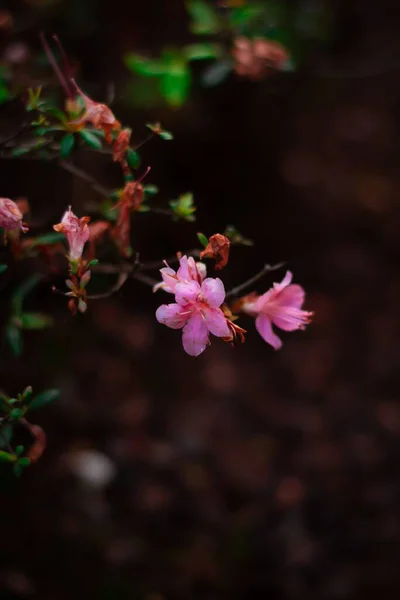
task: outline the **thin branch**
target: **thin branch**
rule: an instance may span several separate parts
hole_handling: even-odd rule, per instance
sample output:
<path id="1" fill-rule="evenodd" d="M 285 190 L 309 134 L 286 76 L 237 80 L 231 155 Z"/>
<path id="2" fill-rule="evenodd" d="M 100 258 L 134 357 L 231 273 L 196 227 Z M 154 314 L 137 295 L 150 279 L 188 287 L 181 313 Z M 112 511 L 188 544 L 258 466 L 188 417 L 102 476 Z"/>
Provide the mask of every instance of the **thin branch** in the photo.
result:
<path id="1" fill-rule="evenodd" d="M 129 273 L 127 272 L 118 273 L 119 275 L 115 285 L 110 288 L 107 292 L 96 294 L 86 296 L 88 300 L 95 300 L 100 299 L 107 298 L 118 292 L 122 287 L 128 279 Z"/>
<path id="2" fill-rule="evenodd" d="M 109 197 L 112 192 L 105 187 L 92 176 L 85 171 L 68 161 L 64 160 L 59 160 L 58 163 L 60 167 L 74 175 L 85 181 L 96 191 L 100 194 L 105 197 Z"/>
<path id="3" fill-rule="evenodd" d="M 140 271 L 147 271 L 152 270 L 159 269 L 163 267 L 166 261 L 170 266 L 179 262 L 177 254 L 174 255 L 162 260 L 158 260 L 145 262 L 140 264 Z M 187 252 L 183 252 L 182 255 L 187 255 L 195 257 L 193 258 L 198 258 L 200 254 L 200 250 L 196 249 L 193 249 Z"/>
<path id="4" fill-rule="evenodd" d="M 20 136 L 24 132 L 29 130 L 31 126 L 29 122 L 25 122 L 20 126 L 18 130 L 14 132 L 14 133 L 4 140 L 0 140 L 0 147 L 4 147 L 6 146 Z"/>
<path id="5" fill-rule="evenodd" d="M 147 136 L 144 140 L 137 145 L 132 148 L 135 152 L 152 139 L 153 139 L 155 134 L 153 133 L 151 133 L 147 135 Z"/>
<path id="6" fill-rule="evenodd" d="M 246 281 L 239 285 L 233 288 L 226 294 L 226 298 L 228 298 L 239 295 L 242 291 L 251 286 L 267 274 L 273 271 L 280 269 L 286 263 L 282 262 L 275 265 L 266 264 L 261 271 Z"/>
<path id="7" fill-rule="evenodd" d="M 132 278 L 135 279 L 140 282 L 153 288 L 155 285 L 159 283 L 159 281 L 139 272 L 135 272 L 132 274 Z"/>

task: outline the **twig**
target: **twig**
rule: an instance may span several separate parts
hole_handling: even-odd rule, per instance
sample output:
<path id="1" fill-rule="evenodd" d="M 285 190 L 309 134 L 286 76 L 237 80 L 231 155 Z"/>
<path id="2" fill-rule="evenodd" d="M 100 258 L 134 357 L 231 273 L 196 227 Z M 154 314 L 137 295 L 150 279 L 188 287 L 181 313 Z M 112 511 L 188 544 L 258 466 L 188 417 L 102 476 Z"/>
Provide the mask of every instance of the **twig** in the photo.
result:
<path id="1" fill-rule="evenodd" d="M 172 265 L 178 263 L 179 261 L 177 254 L 169 257 L 165 259 L 161 260 L 150 261 L 140 264 L 140 271 L 145 271 L 157 269 L 164 267 L 164 262 L 168 263 L 168 265 Z M 198 258 L 200 254 L 200 250 L 197 249 L 193 249 L 187 252 L 183 252 L 182 254 L 185 255 L 193 256 L 194 258 Z"/>
<path id="2" fill-rule="evenodd" d="M 132 278 L 137 280 L 144 284 L 153 287 L 160 282 L 159 281 L 139 272 L 136 272 L 132 274 Z"/>
<path id="3" fill-rule="evenodd" d="M 144 140 L 137 145 L 132 148 L 135 152 L 136 151 L 139 149 L 153 138 L 155 134 L 153 133 L 151 133 L 147 135 L 147 136 Z"/>
<path id="4" fill-rule="evenodd" d="M 58 161 L 59 166 L 65 170 L 87 182 L 93 189 L 103 196 L 109 197 L 112 193 L 92 176 L 83 170 L 72 163 L 63 159 Z"/>
<path id="5" fill-rule="evenodd" d="M 29 122 L 24 122 L 20 127 L 20 128 L 7 138 L 5 140 L 1 140 L 0 143 L 0 147 L 2 147 L 6 146 L 12 141 L 13 141 L 20 136 L 24 132 L 29 130 L 31 126 Z"/>
<path id="6" fill-rule="evenodd" d="M 233 288 L 226 294 L 226 298 L 230 298 L 239 294 L 245 289 L 255 283 L 267 274 L 273 271 L 280 269 L 286 263 L 282 262 L 275 265 L 266 264 L 261 271 L 246 281 L 239 285 Z"/>
<path id="7" fill-rule="evenodd" d="M 129 274 L 128 272 L 123 272 L 118 274 L 119 275 L 116 283 L 106 292 L 97 294 L 89 295 L 87 297 L 88 300 L 94 300 L 106 298 L 111 296 L 120 290 L 128 278 Z"/>

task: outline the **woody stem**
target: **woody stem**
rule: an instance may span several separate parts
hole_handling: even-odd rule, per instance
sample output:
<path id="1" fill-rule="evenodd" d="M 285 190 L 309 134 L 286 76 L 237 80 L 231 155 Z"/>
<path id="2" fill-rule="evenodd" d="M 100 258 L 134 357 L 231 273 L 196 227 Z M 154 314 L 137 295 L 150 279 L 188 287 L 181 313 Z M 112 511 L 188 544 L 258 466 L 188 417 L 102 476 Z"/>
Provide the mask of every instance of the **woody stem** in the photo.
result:
<path id="1" fill-rule="evenodd" d="M 85 181 L 96 191 L 100 194 L 105 197 L 110 197 L 111 193 L 108 189 L 99 182 L 92 176 L 85 171 L 68 161 L 64 160 L 59 160 L 58 163 L 60 167 L 74 175 Z"/>
<path id="2" fill-rule="evenodd" d="M 227 299 L 238 295 L 248 287 L 252 286 L 255 283 L 267 274 L 273 271 L 280 269 L 286 263 L 282 262 L 274 265 L 265 264 L 262 270 L 252 277 L 241 284 L 231 289 L 226 295 Z"/>

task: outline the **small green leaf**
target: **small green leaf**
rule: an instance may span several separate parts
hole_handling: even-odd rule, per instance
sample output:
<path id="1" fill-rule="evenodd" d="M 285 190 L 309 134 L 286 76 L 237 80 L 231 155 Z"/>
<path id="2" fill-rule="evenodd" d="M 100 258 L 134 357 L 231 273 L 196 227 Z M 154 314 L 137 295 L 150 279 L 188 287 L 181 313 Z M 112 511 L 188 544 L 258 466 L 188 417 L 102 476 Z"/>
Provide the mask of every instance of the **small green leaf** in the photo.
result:
<path id="1" fill-rule="evenodd" d="M 32 386 L 27 386 L 24 390 L 21 397 L 21 401 L 24 402 L 29 402 L 31 398 L 33 391 Z"/>
<path id="2" fill-rule="evenodd" d="M 0 274 L 4 273 L 8 268 L 8 265 L 2 264 L 0 264 Z"/>
<path id="3" fill-rule="evenodd" d="M 38 274 L 29 277 L 23 281 L 21 285 L 17 288 L 12 297 L 12 310 L 13 314 L 18 316 L 21 314 L 23 302 L 25 298 L 38 284 L 42 280 L 42 275 Z"/>
<path id="4" fill-rule="evenodd" d="M 150 59 L 139 55 L 134 53 L 127 53 L 124 58 L 125 65 L 132 71 L 139 74 L 139 75 L 151 77 L 164 75 L 165 70 L 165 65 L 163 61 L 158 59 Z"/>
<path id="5" fill-rule="evenodd" d="M 225 230 L 224 234 L 231 242 L 233 244 L 248 246 L 253 246 L 254 242 L 250 239 L 245 237 L 238 231 L 234 225 L 228 225 Z"/>
<path id="6" fill-rule="evenodd" d="M 237 7 L 233 8 L 230 12 L 230 23 L 231 27 L 240 27 L 246 25 L 255 19 L 261 16 L 265 11 L 265 6 L 261 3 L 256 4 L 250 4 L 246 6 Z M 274 9 L 273 3 L 270 3 L 269 9 L 270 14 L 269 15 L 271 21 L 275 21 L 277 17 L 278 12 L 279 8 Z"/>
<path id="7" fill-rule="evenodd" d="M 17 456 L 21 456 L 23 454 L 24 450 L 25 449 L 23 445 L 18 445 L 15 449 L 15 453 Z"/>
<path id="8" fill-rule="evenodd" d="M 142 212 L 140 213 L 149 212 L 151 211 L 151 208 L 148 206 L 144 204 L 142 204 L 137 210 L 137 212 Z"/>
<path id="9" fill-rule="evenodd" d="M 60 154 L 62 158 L 66 158 L 70 156 L 75 145 L 75 138 L 73 134 L 72 133 L 68 133 L 62 138 L 60 148 Z"/>
<path id="10" fill-rule="evenodd" d="M 196 206 L 195 206 L 192 193 L 188 192 L 188 193 L 183 194 L 176 200 L 169 201 L 169 205 L 174 213 L 175 218 L 185 220 L 191 222 L 195 221 L 195 217 L 194 214 L 196 210 Z"/>
<path id="11" fill-rule="evenodd" d="M 192 33 L 199 34 L 214 34 L 220 32 L 220 24 L 217 13 L 211 5 L 205 0 L 191 0 L 186 3 L 187 9 L 192 20 L 191 27 Z"/>
<path id="12" fill-rule="evenodd" d="M 96 266 L 99 262 L 99 260 L 97 259 L 93 259 L 88 263 L 87 267 Z"/>
<path id="13" fill-rule="evenodd" d="M 84 300 L 80 299 L 78 303 L 78 309 L 81 314 L 85 313 L 87 309 L 87 304 Z"/>
<path id="14" fill-rule="evenodd" d="M 147 194 L 151 196 L 155 195 L 159 192 L 159 188 L 156 186 L 152 184 L 148 184 L 143 187 L 145 194 Z"/>
<path id="15" fill-rule="evenodd" d="M 93 133 L 87 130 L 83 130 L 79 132 L 79 133 L 81 137 L 87 145 L 93 149 L 98 150 L 102 149 L 102 140 Z"/>
<path id="16" fill-rule="evenodd" d="M 29 406 L 30 410 L 37 410 L 59 398 L 60 392 L 58 389 L 48 389 L 36 395 L 31 402 Z"/>
<path id="17" fill-rule="evenodd" d="M 164 130 L 159 133 L 159 137 L 160 137 L 163 139 L 168 141 L 173 139 L 173 134 L 170 132 L 166 130 Z"/>
<path id="18" fill-rule="evenodd" d="M 126 154 L 126 159 L 130 168 L 135 169 L 139 168 L 140 162 L 140 157 L 138 153 L 132 149 L 128 147 Z"/>
<path id="19" fill-rule="evenodd" d="M 15 408 L 10 411 L 10 417 L 15 420 L 16 420 L 20 419 L 23 415 L 24 413 L 22 412 L 24 411 L 19 408 Z"/>
<path id="20" fill-rule="evenodd" d="M 24 468 L 24 467 L 16 462 L 13 467 L 14 476 L 19 477 L 22 475 Z M 16 460 L 15 458 L 14 460 Z"/>
<path id="21" fill-rule="evenodd" d="M 0 462 L 15 462 L 16 460 L 16 456 L 8 452 L 2 451 L 0 451 Z"/>
<path id="22" fill-rule="evenodd" d="M 203 233 L 199 232 L 198 231 L 197 236 L 201 244 L 205 247 L 207 247 L 208 243 L 208 239 Z"/>
<path id="23" fill-rule="evenodd" d="M 206 43 L 198 43 L 196 44 L 192 44 L 185 46 L 183 50 L 186 57 L 188 61 L 199 60 L 206 60 L 218 58 L 221 54 L 221 48 L 218 44 Z"/>
<path id="24" fill-rule="evenodd" d="M 47 315 L 40 313 L 26 312 L 21 315 L 20 319 L 22 328 L 30 330 L 37 330 L 44 329 L 50 327 L 53 323 L 52 318 Z"/>
<path id="25" fill-rule="evenodd" d="M 22 335 L 20 329 L 14 325 L 8 325 L 6 328 L 6 336 L 7 342 L 11 350 L 15 357 L 19 357 L 22 353 L 23 345 Z"/>
<path id="26" fill-rule="evenodd" d="M 31 462 L 29 458 L 27 457 L 23 457 L 18 459 L 18 465 L 25 467 L 30 466 Z"/>

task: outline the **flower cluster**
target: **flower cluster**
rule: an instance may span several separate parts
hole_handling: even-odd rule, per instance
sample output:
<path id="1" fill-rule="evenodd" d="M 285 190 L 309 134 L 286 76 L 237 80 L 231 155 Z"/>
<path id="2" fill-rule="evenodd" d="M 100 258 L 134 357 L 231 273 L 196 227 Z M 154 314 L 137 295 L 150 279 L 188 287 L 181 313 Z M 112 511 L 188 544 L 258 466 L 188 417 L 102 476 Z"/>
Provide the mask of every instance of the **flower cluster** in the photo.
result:
<path id="1" fill-rule="evenodd" d="M 210 343 L 210 333 L 226 341 L 232 341 L 238 334 L 243 342 L 245 330 L 234 323 L 235 318 L 225 303 L 225 287 L 219 278 L 206 278 L 205 264 L 195 262 L 192 257 L 183 256 L 179 260 L 180 265 L 177 272 L 168 266 L 161 269 L 162 282 L 156 285 L 154 290 L 161 289 L 175 295 L 175 303 L 164 304 L 157 309 L 156 317 L 159 322 L 173 329 L 183 329 L 182 341 L 184 349 L 191 356 L 199 356 Z M 305 294 L 302 286 L 291 284 L 292 274 L 288 271 L 281 283 L 275 283 L 271 289 L 261 296 L 254 294 L 249 295 L 236 302 L 236 306 L 240 311 L 256 318 L 256 328 L 265 341 L 278 350 L 283 344 L 272 328 L 272 324 L 285 331 L 292 331 L 305 328 L 312 318 L 312 312 L 302 310 Z"/>

